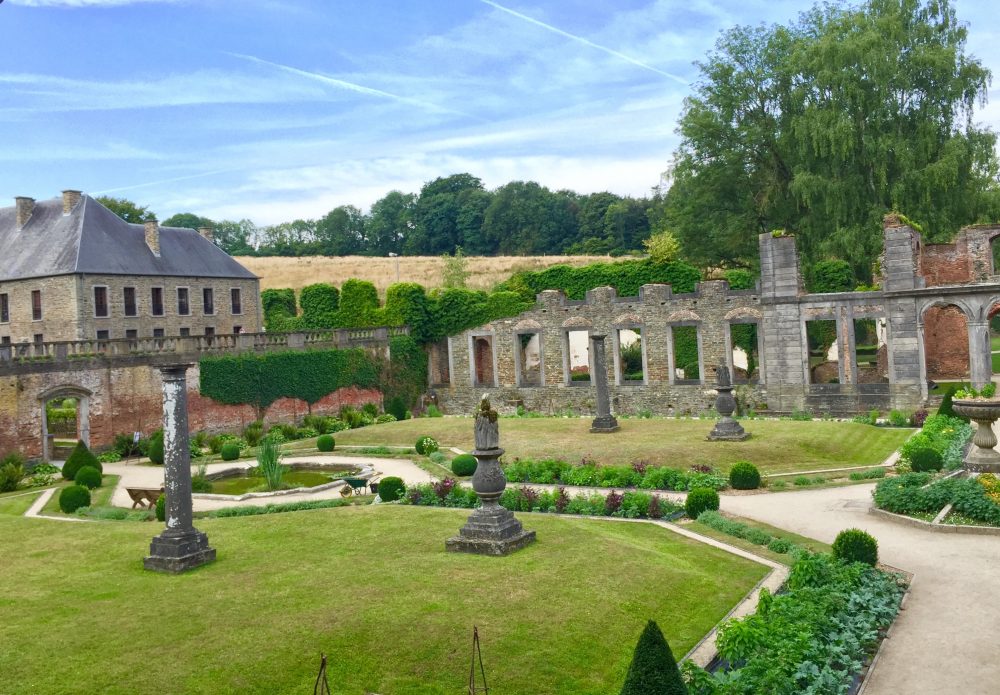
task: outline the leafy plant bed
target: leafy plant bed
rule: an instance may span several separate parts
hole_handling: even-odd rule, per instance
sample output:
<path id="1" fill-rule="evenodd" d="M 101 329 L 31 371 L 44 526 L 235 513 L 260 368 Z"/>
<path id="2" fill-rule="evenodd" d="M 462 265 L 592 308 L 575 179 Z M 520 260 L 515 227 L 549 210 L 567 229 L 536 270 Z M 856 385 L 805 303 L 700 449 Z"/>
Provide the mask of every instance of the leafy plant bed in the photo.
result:
<path id="1" fill-rule="evenodd" d="M 679 522 L 698 532 L 726 542 L 785 564 L 791 564 L 797 552 L 805 551 L 814 552 L 830 552 L 831 548 L 828 544 L 771 526 L 766 524 L 713 511 L 706 511 L 699 515 L 697 520 Z"/>
<path id="2" fill-rule="evenodd" d="M 148 683 L 170 683 L 173 690 L 192 694 L 249 691 L 264 693 L 312 692 L 321 651 L 331 655 L 327 673 L 337 692 L 393 695 L 458 692 L 467 680 L 472 625 L 478 625 L 490 685 L 505 693 L 617 693 L 622 686 L 637 636 L 648 619 L 657 619 L 675 653 L 685 654 L 766 574 L 768 568 L 655 526 L 543 515 L 530 517 L 540 542 L 505 559 L 446 553 L 443 542 L 463 524 L 469 512 L 378 505 L 228 519 L 199 519 L 198 526 L 221 552 L 217 562 L 172 581 L 143 570 L 139 561 L 148 544 L 153 524 L 42 524 L 12 517 L 0 517 L 0 537 L 5 539 L 4 577 L 20 588 L 17 600 L 5 605 L 0 637 L 4 644 L 48 644 L 47 650 L 0 650 L 5 693 L 99 692 L 114 695 L 136 691 L 136 672 Z M 156 631 L 136 606 L 174 606 L 158 615 Z M 80 586 L 100 604 L 99 616 L 80 609 Z M 170 635 L 170 652 L 184 658 L 163 658 L 164 635 Z M 107 659 L 90 659 L 98 642 Z M 317 601 L 336 586 L 335 600 Z"/>
<path id="3" fill-rule="evenodd" d="M 943 477 L 929 473 L 910 473 L 878 483 L 873 494 L 876 508 L 900 515 L 921 518 L 917 515 L 930 515 L 934 518 L 949 504 L 953 505 L 951 514 L 960 515 L 964 525 L 1000 526 L 1000 480 L 990 474 L 967 477 L 956 475 Z"/>
<path id="4" fill-rule="evenodd" d="M 541 460 L 516 460 L 505 465 L 503 469 L 508 481 L 541 484 L 555 484 L 586 487 L 632 487 L 654 490 L 685 491 L 705 487 L 717 490 L 728 488 L 728 479 L 718 471 L 705 467 L 696 467 L 686 470 L 664 467 L 647 466 L 644 462 L 638 462 L 630 466 L 598 466 L 587 459 L 576 465 L 557 459 Z"/>

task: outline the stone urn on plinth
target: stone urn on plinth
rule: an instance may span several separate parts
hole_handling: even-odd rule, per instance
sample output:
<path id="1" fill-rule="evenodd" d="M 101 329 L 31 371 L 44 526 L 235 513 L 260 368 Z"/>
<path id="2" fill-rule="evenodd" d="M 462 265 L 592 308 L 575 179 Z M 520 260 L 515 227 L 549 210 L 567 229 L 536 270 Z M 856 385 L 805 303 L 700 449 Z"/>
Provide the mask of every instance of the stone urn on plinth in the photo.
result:
<path id="1" fill-rule="evenodd" d="M 736 401 L 732 394 L 733 388 L 728 368 L 724 365 L 719 365 L 716 371 L 716 389 L 718 394 L 716 400 L 716 409 L 721 417 L 708 436 L 709 441 L 744 441 L 750 436 L 732 416 L 736 408 Z"/>
<path id="2" fill-rule="evenodd" d="M 472 480 L 473 488 L 480 500 L 482 506 L 471 513 L 465 526 L 461 528 L 458 535 L 445 541 L 447 551 L 499 556 L 507 555 L 528 545 L 536 540 L 535 531 L 525 531 L 512 512 L 500 506 L 499 501 L 507 482 L 498 460 L 504 452 L 499 445 L 499 427 L 496 411 L 491 408 L 488 398 L 484 395 L 475 416 L 475 450 L 471 453 L 477 460 L 477 467 Z"/>
<path id="3" fill-rule="evenodd" d="M 1000 454 L 995 450 L 997 439 L 993 431 L 993 424 L 1000 416 L 1000 399 L 992 398 L 955 398 L 952 403 L 955 413 L 974 421 L 978 426 L 973 438 L 973 445 L 965 456 L 964 463 L 965 470 L 976 473 L 988 472 L 993 473 L 1000 473 Z"/>

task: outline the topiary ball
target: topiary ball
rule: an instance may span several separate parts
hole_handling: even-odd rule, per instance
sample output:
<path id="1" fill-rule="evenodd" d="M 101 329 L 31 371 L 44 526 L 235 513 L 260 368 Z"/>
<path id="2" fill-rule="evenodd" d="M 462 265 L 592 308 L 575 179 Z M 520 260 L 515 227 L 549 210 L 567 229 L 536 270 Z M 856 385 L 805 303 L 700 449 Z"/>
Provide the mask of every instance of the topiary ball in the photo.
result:
<path id="1" fill-rule="evenodd" d="M 868 533 L 856 528 L 842 530 L 837 536 L 832 546 L 833 556 L 847 562 L 861 562 L 873 567 L 878 561 L 878 545 L 876 539 Z"/>
<path id="2" fill-rule="evenodd" d="M 62 468 L 62 475 L 65 480 L 74 480 L 77 472 L 84 466 L 90 466 L 95 468 L 102 472 L 103 466 L 94 454 L 91 452 L 83 441 L 78 441 L 70 455 L 67 459 Z"/>
<path id="3" fill-rule="evenodd" d="M 380 499 L 384 502 L 391 502 L 401 499 L 406 489 L 403 480 L 398 477 L 393 476 L 382 479 L 378 484 L 378 492 Z"/>
<path id="4" fill-rule="evenodd" d="M 91 502 L 91 496 L 89 490 L 85 487 L 81 485 L 71 485 L 62 490 L 59 497 L 59 505 L 61 510 L 65 513 L 69 514 L 74 513 L 77 509 L 90 506 Z"/>
<path id="5" fill-rule="evenodd" d="M 740 461 L 733 464 L 729 474 L 730 485 L 735 489 L 746 490 L 756 489 L 760 487 L 761 477 L 759 470 L 752 463 L 745 461 Z"/>
<path id="6" fill-rule="evenodd" d="M 474 474 L 478 463 L 476 458 L 470 454 L 462 454 L 455 457 L 451 462 L 451 468 L 453 473 L 458 476 L 470 476 Z"/>
<path id="7" fill-rule="evenodd" d="M 690 519 L 697 519 L 698 515 L 707 510 L 718 511 L 720 504 L 719 495 L 714 489 L 708 488 L 695 488 L 688 493 L 685 503 L 685 512 Z"/>
<path id="8" fill-rule="evenodd" d="M 231 442 L 227 442 L 222 448 L 220 452 L 221 459 L 225 461 L 232 461 L 238 459 L 240 455 L 240 449 L 238 444 Z"/>
<path id="9" fill-rule="evenodd" d="M 335 441 L 334 437 L 328 434 L 324 434 L 317 438 L 317 449 L 322 452 L 332 452 L 335 448 Z"/>
<path id="10" fill-rule="evenodd" d="M 74 482 L 89 489 L 94 489 L 100 487 L 102 482 L 102 472 L 91 466 L 84 466 L 78 470 L 74 478 Z"/>
<path id="11" fill-rule="evenodd" d="M 155 516 L 158 522 L 165 522 L 165 495 L 161 493 L 157 500 L 155 507 Z"/>
<path id="12" fill-rule="evenodd" d="M 914 450 L 909 456 L 912 471 L 918 472 L 940 471 L 943 465 L 943 458 L 940 452 L 935 449 L 929 447 L 925 447 Z"/>
<path id="13" fill-rule="evenodd" d="M 164 444 L 162 432 L 158 432 L 151 437 L 147 453 L 147 455 L 151 462 L 162 466 L 164 462 Z"/>
<path id="14" fill-rule="evenodd" d="M 438 442 L 433 438 L 429 436 L 422 436 L 416 441 L 415 448 L 417 453 L 421 455 L 428 455 L 438 450 L 439 448 Z"/>

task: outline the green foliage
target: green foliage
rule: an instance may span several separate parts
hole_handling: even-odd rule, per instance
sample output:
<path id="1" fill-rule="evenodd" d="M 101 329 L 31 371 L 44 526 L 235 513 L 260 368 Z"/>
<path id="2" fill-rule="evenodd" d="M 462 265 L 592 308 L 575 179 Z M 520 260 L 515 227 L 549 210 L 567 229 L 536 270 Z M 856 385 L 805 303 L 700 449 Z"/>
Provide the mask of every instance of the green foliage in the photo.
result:
<path id="1" fill-rule="evenodd" d="M 729 285 L 730 289 L 737 290 L 745 290 L 754 289 L 758 278 L 751 271 L 743 269 L 732 269 L 724 271 L 723 275 Z"/>
<path id="2" fill-rule="evenodd" d="M 849 263 L 840 259 L 820 260 L 812 265 L 808 291 L 814 293 L 825 293 L 848 292 L 853 290 L 856 284 L 856 279 Z"/>
<path id="3" fill-rule="evenodd" d="M 297 330 L 300 326 L 297 316 L 297 304 L 294 290 L 289 288 L 282 289 L 266 289 L 261 292 L 261 304 L 266 330 L 270 332 L 277 332 Z"/>
<path id="4" fill-rule="evenodd" d="M 75 484 L 63 488 L 59 496 L 59 507 L 65 513 L 69 514 L 74 513 L 78 508 L 90 506 L 91 500 L 90 492 L 87 487 Z"/>
<path id="5" fill-rule="evenodd" d="M 407 406 L 403 398 L 397 395 L 391 398 L 386 408 L 386 412 L 393 415 L 398 422 L 406 419 Z"/>
<path id="6" fill-rule="evenodd" d="M 416 452 L 421 455 L 429 455 L 439 449 L 439 444 L 434 438 L 425 435 L 417 439 L 415 446 Z"/>
<path id="7" fill-rule="evenodd" d="M 83 486 L 89 489 L 93 489 L 101 487 L 102 479 L 102 473 L 97 469 L 88 465 L 80 468 L 74 477 L 74 482 L 78 485 Z"/>
<path id="8" fill-rule="evenodd" d="M 390 339 L 390 356 L 388 368 L 382 378 L 382 391 L 390 396 L 390 407 L 396 397 L 400 398 L 404 404 L 402 416 L 395 410 L 388 410 L 398 419 L 405 419 L 406 404 L 414 404 L 426 388 L 428 360 L 426 353 L 412 336 L 397 336 Z"/>
<path id="9" fill-rule="evenodd" d="M 96 457 L 81 440 L 76 445 L 64 464 L 62 470 L 62 475 L 65 480 L 74 480 L 77 472 L 84 466 L 91 466 L 99 471 L 103 471 L 103 467 Z"/>
<path id="10" fill-rule="evenodd" d="M 444 254 L 444 267 L 442 271 L 442 285 L 447 288 L 465 288 L 469 272 L 467 268 L 467 261 L 463 253 L 461 246 L 457 246 L 453 255 Z"/>
<path id="11" fill-rule="evenodd" d="M 740 461 L 733 464 L 730 470 L 729 477 L 730 485 L 735 489 L 747 490 L 760 488 L 761 478 L 759 470 L 752 463 L 745 461 Z"/>
<path id="12" fill-rule="evenodd" d="M 941 456 L 944 468 L 953 469 L 961 467 L 964 446 L 972 434 L 972 426 L 959 418 L 935 415 L 926 418 L 920 432 L 907 439 L 900 448 L 900 458 L 903 463 L 911 463 L 914 452 L 929 448 L 936 450 Z"/>
<path id="13" fill-rule="evenodd" d="M 657 624 L 650 619 L 644 629 L 637 644 L 620 695 L 685 695 L 689 692 L 682 679 L 674 656 Z"/>
<path id="14" fill-rule="evenodd" d="M 417 342 L 422 344 L 429 341 L 433 332 L 432 303 L 428 298 L 424 288 L 416 283 L 395 283 L 387 288 L 382 323 L 389 325 L 407 325 L 410 329 L 410 337 Z"/>
<path id="15" fill-rule="evenodd" d="M 916 449 L 910 452 L 908 456 L 913 472 L 928 472 L 941 470 L 943 463 L 942 454 L 935 449 L 928 446 Z"/>
<path id="16" fill-rule="evenodd" d="M 958 389 L 955 385 L 951 385 L 947 390 L 938 409 L 937 414 L 938 415 L 954 418 L 962 418 L 954 411 L 953 404 L 953 400 Z"/>
<path id="17" fill-rule="evenodd" d="M 882 467 L 878 467 L 867 471 L 855 472 L 850 473 L 848 477 L 853 481 L 880 479 L 884 478 L 886 475 L 886 469 Z"/>
<path id="18" fill-rule="evenodd" d="M 158 522 L 165 522 L 165 505 L 166 503 L 164 494 L 161 494 L 158 498 L 155 507 L 155 517 Z"/>
<path id="19" fill-rule="evenodd" d="M 338 311 L 340 304 L 340 291 L 330 283 L 317 283 L 302 288 L 299 298 L 299 303 L 302 310 L 302 327 L 309 329 L 325 328 L 336 325 L 338 321 Z"/>
<path id="20" fill-rule="evenodd" d="M 477 460 L 472 454 L 462 454 L 455 457 L 451 462 L 451 470 L 455 475 L 465 477 L 470 476 L 474 474 L 478 464 Z"/>
<path id="21" fill-rule="evenodd" d="M 632 466 L 598 466 L 589 462 L 574 465 L 562 460 L 552 459 L 537 460 L 521 459 L 505 465 L 503 469 L 507 479 L 512 482 L 527 482 L 539 484 L 556 484 L 577 486 L 624 487 L 637 487 L 648 490 L 668 490 L 683 491 L 701 487 L 724 489 L 727 485 L 727 478 L 714 471 L 707 472 L 682 470 L 666 467 L 647 467 L 638 462 Z"/>
<path id="22" fill-rule="evenodd" d="M 685 512 L 690 519 L 697 519 L 702 512 L 710 510 L 715 511 L 719 510 L 719 496 L 715 489 L 708 488 L 695 488 L 689 492 L 685 501 Z"/>
<path id="23" fill-rule="evenodd" d="M 268 490 L 276 490 L 281 489 L 283 477 L 286 469 L 281 463 L 282 456 L 279 443 L 267 436 L 262 442 L 257 452 L 257 464 L 256 471 L 265 481 Z"/>
<path id="24" fill-rule="evenodd" d="M 237 460 L 240 455 L 240 449 L 237 443 L 228 442 L 222 445 L 220 452 L 220 456 L 223 461 L 230 461 Z"/>
<path id="25" fill-rule="evenodd" d="M 317 449 L 322 452 L 332 452 L 335 448 L 335 440 L 333 436 L 328 434 L 318 436 L 317 441 Z"/>
<path id="26" fill-rule="evenodd" d="M 281 397 L 298 398 L 312 404 L 340 388 L 350 386 L 369 388 L 377 386 L 380 381 L 376 362 L 362 349 L 331 349 L 322 350 L 273 352 L 260 354 L 246 353 L 237 355 L 203 358 L 200 362 L 200 390 L 202 394 L 222 403 L 231 404 L 251 404 L 261 412 Z"/>
<path id="27" fill-rule="evenodd" d="M 402 479 L 394 476 L 390 476 L 379 481 L 378 486 L 378 494 L 383 502 L 391 502 L 401 499 L 406 491 L 406 487 Z"/>
<path id="28" fill-rule="evenodd" d="M 17 489 L 18 486 L 24 477 L 24 468 L 23 464 L 13 461 L 0 462 L 0 492 L 11 492 Z"/>
<path id="29" fill-rule="evenodd" d="M 99 196 L 96 200 L 126 222 L 140 224 L 149 219 L 156 219 L 155 214 L 151 212 L 147 206 L 141 206 L 128 199 L 105 196 Z"/>
<path id="30" fill-rule="evenodd" d="M 348 505 L 351 501 L 339 499 L 328 499 L 263 505 L 264 506 L 240 506 L 228 507 L 207 512 L 205 516 L 217 518 L 241 517 L 308 510 L 334 508 Z"/>
<path id="31" fill-rule="evenodd" d="M 397 420 L 396 416 L 390 413 L 384 413 L 375 418 L 375 424 L 385 424 L 398 421 Z"/>
<path id="32" fill-rule="evenodd" d="M 837 536 L 832 546 L 832 552 L 835 557 L 846 562 L 861 562 L 874 567 L 878 561 L 878 545 L 876 539 L 869 534 L 859 529 L 852 528 L 841 531 Z"/>
<path id="33" fill-rule="evenodd" d="M 677 259 L 680 253 L 680 243 L 674 234 L 668 230 L 664 230 L 653 234 L 642 242 L 651 259 L 657 263 L 668 263 Z"/>
<path id="34" fill-rule="evenodd" d="M 340 307 L 338 322 L 340 326 L 349 327 L 364 327 L 378 325 L 379 321 L 379 302 L 377 290 L 372 282 L 354 279 L 349 279 L 343 283 L 341 288 Z"/>
<path id="35" fill-rule="evenodd" d="M 156 431 L 150 438 L 147 452 L 147 456 L 151 462 L 159 465 L 163 465 L 165 456 L 163 435 L 163 431 Z"/>
<path id="36" fill-rule="evenodd" d="M 576 268 L 564 265 L 556 265 L 540 271 L 523 271 L 516 273 L 507 281 L 498 285 L 496 289 L 516 292 L 524 300 L 533 302 L 537 293 L 551 289 L 561 290 L 571 299 L 584 299 L 587 291 L 599 286 L 610 286 L 615 288 L 620 296 L 637 296 L 642 284 L 671 284 L 675 294 L 693 292 L 702 275 L 698 269 L 682 261 L 675 261 L 667 263 L 657 263 L 649 259 L 634 261 L 624 261 L 616 263 L 598 263 Z"/>

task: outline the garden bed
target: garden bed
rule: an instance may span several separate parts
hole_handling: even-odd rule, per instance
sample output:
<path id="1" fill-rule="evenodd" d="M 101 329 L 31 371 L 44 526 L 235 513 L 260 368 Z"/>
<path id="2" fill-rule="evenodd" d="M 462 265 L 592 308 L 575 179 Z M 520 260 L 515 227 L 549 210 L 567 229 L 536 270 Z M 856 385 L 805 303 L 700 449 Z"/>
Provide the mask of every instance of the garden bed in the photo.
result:
<path id="1" fill-rule="evenodd" d="M 236 501 L 266 497 L 305 493 L 315 493 L 342 486 L 344 477 L 371 478 L 375 470 L 367 466 L 362 467 L 342 464 L 324 464 L 320 462 L 295 462 L 284 465 L 288 469 L 282 479 L 284 487 L 278 490 L 267 490 L 265 480 L 262 476 L 254 475 L 254 468 L 236 467 L 207 474 L 204 478 L 212 484 L 212 492 L 200 492 L 193 495 L 194 499 L 206 499 Z"/>

